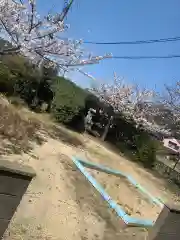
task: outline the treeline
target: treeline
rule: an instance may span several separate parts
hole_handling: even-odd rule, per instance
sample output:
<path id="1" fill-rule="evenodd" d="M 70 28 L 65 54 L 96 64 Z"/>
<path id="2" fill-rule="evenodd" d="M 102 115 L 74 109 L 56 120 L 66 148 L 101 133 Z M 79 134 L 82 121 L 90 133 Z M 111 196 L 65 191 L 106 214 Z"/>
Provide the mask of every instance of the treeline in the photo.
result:
<path id="1" fill-rule="evenodd" d="M 52 68 L 47 68 L 45 61 L 41 69 L 40 69 L 30 63 L 24 58 L 18 55 L 6 56 L 1 57 L 0 68 L 0 92 L 11 98 L 17 99 L 21 99 L 28 107 L 37 111 L 41 111 L 43 104 L 47 104 L 45 110 L 51 113 L 56 119 L 56 120 L 73 128 L 77 131 L 84 131 L 84 118 L 87 114 L 89 108 L 93 108 L 97 110 L 97 114 L 94 116 L 93 121 L 95 126 L 95 130 L 102 136 L 107 125 L 109 117 L 113 115 L 113 121 L 110 126 L 105 140 L 110 142 L 132 159 L 142 162 L 145 166 L 152 167 L 156 157 L 156 141 L 153 140 L 148 133 L 141 129 L 136 127 L 136 124 L 132 121 L 128 121 L 119 113 L 114 113 L 112 108 L 99 101 L 93 94 L 79 87 L 74 83 L 62 77 L 58 77 L 58 69 Z M 104 116 L 98 115 L 99 109 L 103 109 Z"/>

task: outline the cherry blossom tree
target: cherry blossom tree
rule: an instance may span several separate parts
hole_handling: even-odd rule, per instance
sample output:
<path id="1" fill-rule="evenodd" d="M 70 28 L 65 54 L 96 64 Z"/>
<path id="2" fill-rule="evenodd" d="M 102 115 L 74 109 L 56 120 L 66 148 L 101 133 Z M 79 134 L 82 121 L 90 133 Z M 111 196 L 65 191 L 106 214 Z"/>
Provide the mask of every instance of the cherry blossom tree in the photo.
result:
<path id="1" fill-rule="evenodd" d="M 160 98 L 163 104 L 169 112 L 168 117 L 171 116 L 171 117 L 169 121 L 169 126 L 170 124 L 173 130 L 173 135 L 178 137 L 179 139 L 180 133 L 180 81 L 178 81 L 173 84 L 169 85 L 165 85 L 165 93 L 164 91 L 161 95 L 160 93 Z M 166 114 L 163 118 L 167 118 Z"/>
<path id="2" fill-rule="evenodd" d="M 114 79 L 113 83 L 107 84 L 101 84 L 99 87 L 92 89 L 99 98 L 109 104 L 114 108 L 114 111 L 122 112 L 128 116 L 126 117 L 132 117 L 132 115 L 134 119 L 138 119 L 143 117 L 146 112 L 146 108 L 148 104 L 152 99 L 154 93 L 145 89 L 141 89 L 136 85 L 132 85 L 124 83 L 123 79 L 117 77 L 115 73 L 114 75 Z M 143 105 L 144 103 L 143 108 L 142 107 L 142 103 Z"/>
<path id="3" fill-rule="evenodd" d="M 176 117 L 180 118 L 180 81 L 177 81 L 174 85 L 168 86 L 166 84 L 165 89 L 166 91 L 163 97 L 164 103 L 165 104 L 166 104 L 169 109 L 173 110 L 173 111 L 176 116 Z"/>
<path id="4" fill-rule="evenodd" d="M 104 59 L 110 57 L 110 55 L 98 56 L 93 57 L 93 56 L 84 59 L 83 57 L 84 53 L 81 47 L 82 40 L 77 40 L 63 39 L 61 36 L 62 33 L 67 30 L 69 26 L 64 23 L 64 18 L 67 13 L 69 9 L 70 5 L 66 6 L 62 13 L 52 14 L 49 13 L 47 16 L 40 16 L 37 11 L 36 4 L 36 0 L 0 0 L 0 37 L 8 41 L 10 44 L 0 49 L 0 55 L 11 54 L 21 54 L 26 57 L 30 59 L 34 64 L 40 65 L 44 60 L 48 61 L 50 66 L 54 65 L 60 67 L 60 70 L 67 71 L 67 69 L 82 66 L 88 64 L 95 64 Z M 72 4 L 72 1 L 68 4 Z"/>
<path id="5" fill-rule="evenodd" d="M 133 85 L 125 83 L 122 79 L 118 77 L 114 73 L 114 79 L 113 83 L 109 84 L 102 84 L 98 87 L 92 89 L 92 92 L 101 100 L 112 106 L 115 112 L 119 112 L 124 114 L 127 119 L 133 119 L 137 125 L 137 127 L 141 125 L 143 127 L 150 131 L 155 132 L 168 133 L 169 131 L 164 129 L 166 127 L 157 125 L 154 121 L 150 122 L 148 118 L 156 116 L 159 114 L 159 109 L 152 107 L 155 103 L 156 93 L 148 90 L 139 88 L 137 85 Z"/>

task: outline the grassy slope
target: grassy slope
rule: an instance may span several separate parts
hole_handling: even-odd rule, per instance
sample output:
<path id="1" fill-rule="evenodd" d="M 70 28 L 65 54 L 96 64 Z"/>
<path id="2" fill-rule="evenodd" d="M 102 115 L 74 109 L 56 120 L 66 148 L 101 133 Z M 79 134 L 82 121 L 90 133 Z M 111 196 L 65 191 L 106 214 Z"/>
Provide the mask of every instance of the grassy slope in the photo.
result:
<path id="1" fill-rule="evenodd" d="M 0 111 L 1 115 L 0 116 L 0 155 L 14 153 L 19 154 L 23 152 L 27 152 L 31 150 L 33 146 L 33 143 L 42 144 L 45 140 L 44 135 L 48 135 L 55 139 L 60 139 L 64 142 L 77 146 L 82 145 L 82 143 L 75 134 L 71 134 L 70 131 L 66 130 L 59 126 L 55 125 L 48 115 L 42 114 L 36 114 L 23 107 L 18 108 L 9 103 L 7 99 L 0 95 Z"/>

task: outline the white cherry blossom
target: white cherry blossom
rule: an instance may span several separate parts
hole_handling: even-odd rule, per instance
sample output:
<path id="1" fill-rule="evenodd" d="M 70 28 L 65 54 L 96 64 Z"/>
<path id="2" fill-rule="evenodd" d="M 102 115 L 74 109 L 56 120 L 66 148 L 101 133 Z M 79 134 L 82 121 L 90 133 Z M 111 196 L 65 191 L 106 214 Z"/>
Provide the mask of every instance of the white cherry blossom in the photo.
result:
<path id="1" fill-rule="evenodd" d="M 43 17 L 38 14 L 36 7 L 36 0 L 24 0 L 26 1 L 18 0 L 0 0 L 0 37 L 10 42 L 12 46 L 6 47 L 0 50 L 0 55 L 21 53 L 23 55 L 27 57 L 31 60 L 36 64 L 40 63 L 42 59 L 48 60 L 51 64 L 53 63 L 58 66 L 65 71 L 70 68 L 79 66 L 83 65 L 99 63 L 103 59 L 111 57 L 111 55 L 97 56 L 91 57 L 84 59 L 83 56 L 84 54 L 81 48 L 82 40 L 73 40 L 65 39 L 61 38 L 61 34 L 68 29 L 69 26 L 64 23 L 64 13 L 55 14 L 53 15 L 49 14 Z"/>

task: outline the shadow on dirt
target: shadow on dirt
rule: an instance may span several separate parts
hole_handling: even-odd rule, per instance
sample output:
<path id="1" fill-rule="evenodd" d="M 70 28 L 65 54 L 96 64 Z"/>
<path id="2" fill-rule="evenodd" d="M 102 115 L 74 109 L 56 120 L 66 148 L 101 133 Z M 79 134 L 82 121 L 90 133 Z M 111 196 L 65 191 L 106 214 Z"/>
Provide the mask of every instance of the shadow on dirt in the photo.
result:
<path id="1" fill-rule="evenodd" d="M 83 146 L 83 142 L 77 137 L 71 133 L 67 130 L 57 126 L 58 125 L 54 125 L 48 130 L 48 134 L 51 138 L 62 141 L 63 143 L 77 147 L 82 146 Z"/>

